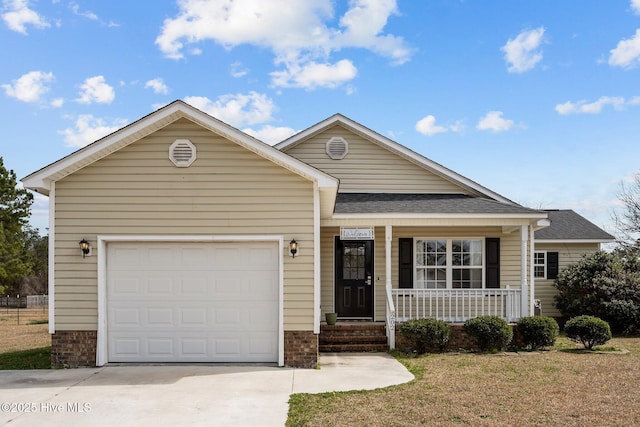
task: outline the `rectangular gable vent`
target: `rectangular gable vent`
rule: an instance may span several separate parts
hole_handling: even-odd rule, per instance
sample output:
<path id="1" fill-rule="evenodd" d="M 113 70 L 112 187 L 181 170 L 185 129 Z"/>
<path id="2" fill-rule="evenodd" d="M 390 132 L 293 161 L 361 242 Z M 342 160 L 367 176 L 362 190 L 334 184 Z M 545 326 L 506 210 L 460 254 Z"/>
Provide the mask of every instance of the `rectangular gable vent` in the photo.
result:
<path id="1" fill-rule="evenodd" d="M 348 144 L 343 138 L 339 137 L 332 137 L 326 144 L 326 152 L 329 157 L 334 160 L 343 159 L 347 155 L 348 151 Z"/>
<path id="2" fill-rule="evenodd" d="M 196 157 L 196 146 L 187 139 L 176 139 L 171 145 L 169 149 L 169 157 L 176 167 L 188 167 L 195 161 Z"/>

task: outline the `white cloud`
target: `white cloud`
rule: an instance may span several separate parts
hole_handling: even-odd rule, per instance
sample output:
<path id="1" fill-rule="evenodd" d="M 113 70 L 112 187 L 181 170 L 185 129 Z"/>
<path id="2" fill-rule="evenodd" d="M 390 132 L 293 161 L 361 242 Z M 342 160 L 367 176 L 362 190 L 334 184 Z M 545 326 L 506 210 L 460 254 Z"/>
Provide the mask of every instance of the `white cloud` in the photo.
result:
<path id="1" fill-rule="evenodd" d="M 447 132 L 449 130 L 445 127 L 441 126 L 435 124 L 436 118 L 432 115 L 428 115 L 423 118 L 416 123 L 415 127 L 418 132 L 424 135 L 428 136 L 432 136 L 441 133 Z"/>
<path id="2" fill-rule="evenodd" d="M 62 98 L 54 98 L 50 103 L 51 106 L 55 108 L 59 108 L 63 106 L 64 104 L 64 99 Z"/>
<path id="3" fill-rule="evenodd" d="M 93 115 L 88 114 L 86 115 L 79 115 L 76 120 L 75 128 L 68 128 L 57 133 L 63 134 L 66 145 L 72 147 L 83 147 L 101 138 L 114 132 L 122 127 L 126 124 L 126 120 L 122 119 L 118 119 L 112 120 L 110 124 L 106 123 L 104 119 L 94 117 Z"/>
<path id="4" fill-rule="evenodd" d="M 490 111 L 478 122 L 477 129 L 480 130 L 488 130 L 494 132 L 501 132 L 509 130 L 514 126 L 513 120 L 506 119 L 502 118 L 503 112 L 497 111 Z"/>
<path id="5" fill-rule="evenodd" d="M 256 130 L 249 128 L 242 129 L 244 130 L 242 131 L 270 145 L 274 145 L 297 133 L 295 130 L 287 127 L 275 127 L 270 125 L 266 125 L 260 129 Z"/>
<path id="6" fill-rule="evenodd" d="M 635 97 L 627 101 L 622 97 L 617 97 L 603 96 L 597 100 L 589 103 L 584 100 L 582 100 L 575 102 L 568 101 L 562 104 L 557 104 L 555 108 L 556 112 L 562 115 L 575 114 L 599 114 L 606 105 L 612 105 L 614 109 L 619 110 L 623 109 L 627 105 L 638 105 L 640 102 L 639 97 Z"/>
<path id="7" fill-rule="evenodd" d="M 144 87 L 147 88 L 151 88 L 155 94 L 163 94 L 165 95 L 168 94 L 168 88 L 166 84 L 164 82 L 162 78 L 156 78 L 146 82 Z"/>
<path id="8" fill-rule="evenodd" d="M 631 4 L 630 4 L 632 9 L 635 14 L 640 15 L 640 0 L 631 0 Z"/>
<path id="9" fill-rule="evenodd" d="M 231 64 L 231 76 L 235 78 L 239 78 L 243 77 L 248 74 L 249 70 L 247 68 L 243 67 L 242 63 L 238 62 L 234 62 L 236 63 Z"/>
<path id="10" fill-rule="evenodd" d="M 46 19 L 33 10 L 29 8 L 29 2 L 26 0 L 3 0 L 4 10 L 7 10 L 1 15 L 5 23 L 11 30 L 27 35 L 26 25 L 30 25 L 39 29 L 49 28 L 50 26 Z"/>
<path id="11" fill-rule="evenodd" d="M 1 85 L 7 95 L 24 102 L 39 102 L 42 96 L 50 90 L 47 84 L 52 82 L 55 79 L 53 74 L 40 71 L 31 71 L 14 80 L 12 85 L 6 84 Z"/>
<path id="12" fill-rule="evenodd" d="M 340 17 L 338 26 L 330 26 L 329 22 L 334 20 L 334 3 L 330 0 L 238 0 L 231 2 L 227 0 L 183 0 L 179 2 L 180 11 L 175 18 L 166 19 L 156 43 L 166 57 L 176 59 L 183 58 L 185 46 L 211 40 L 228 49 L 245 43 L 269 49 L 274 53 L 274 63 L 285 68 L 272 74 L 275 85 L 299 87 L 306 82 L 315 87 L 335 87 L 349 77 L 355 78 L 355 68 L 351 62 L 338 61 L 332 65 L 331 54 L 346 48 L 363 48 L 387 58 L 394 64 L 401 64 L 409 60 L 412 52 L 401 37 L 383 33 L 390 16 L 398 13 L 395 0 L 351 0 L 347 11 Z M 308 78 L 305 73 L 314 74 L 320 72 L 338 73 L 335 77 Z"/>
<path id="13" fill-rule="evenodd" d="M 76 101 L 83 104 L 100 103 L 111 103 L 115 98 L 115 93 L 113 88 L 105 82 L 104 76 L 95 76 L 93 77 L 87 78 L 81 86 L 81 91 Z"/>
<path id="14" fill-rule="evenodd" d="M 635 35 L 628 39 L 621 40 L 616 47 L 610 51 L 611 54 L 608 61 L 609 65 L 613 66 L 617 66 L 628 69 L 633 68 L 636 66 L 640 65 L 640 29 L 637 29 Z"/>
<path id="15" fill-rule="evenodd" d="M 283 71 L 276 71 L 271 73 L 273 84 L 280 87 L 291 87 L 304 88 L 310 90 L 320 87 L 335 88 L 348 81 L 352 80 L 357 74 L 357 69 L 350 60 L 343 59 L 334 64 L 324 63 L 309 62 L 303 65 L 291 64 Z"/>
<path id="16" fill-rule="evenodd" d="M 231 94 L 220 96 L 215 102 L 205 97 L 193 96 L 184 98 L 184 101 L 193 106 L 222 121 L 236 127 L 264 123 L 273 120 L 272 114 L 275 110 L 275 106 L 272 100 L 266 95 L 252 91 L 247 94 Z"/>
<path id="17" fill-rule="evenodd" d="M 542 53 L 538 50 L 543 40 L 545 30 L 543 26 L 532 30 L 523 31 L 514 39 L 509 39 L 505 45 L 501 49 L 505 54 L 505 60 L 509 65 L 507 70 L 511 73 L 521 73 L 532 69 L 543 57 Z"/>
<path id="18" fill-rule="evenodd" d="M 70 3 L 69 7 L 75 15 L 81 16 L 91 20 L 99 20 L 98 16 L 94 13 L 89 11 L 83 12 L 80 11 L 80 6 L 76 3 Z"/>

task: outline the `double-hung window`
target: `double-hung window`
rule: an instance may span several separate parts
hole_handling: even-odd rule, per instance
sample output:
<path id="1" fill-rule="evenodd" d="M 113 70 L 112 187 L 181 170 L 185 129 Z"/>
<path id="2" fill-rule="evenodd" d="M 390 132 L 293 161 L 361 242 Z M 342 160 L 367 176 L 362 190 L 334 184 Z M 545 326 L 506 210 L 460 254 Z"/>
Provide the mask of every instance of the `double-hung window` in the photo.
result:
<path id="1" fill-rule="evenodd" d="M 533 267 L 534 275 L 534 279 L 553 280 L 557 278 L 559 270 L 559 252 L 541 251 L 536 251 L 534 254 L 534 263 Z"/>
<path id="2" fill-rule="evenodd" d="M 483 288 L 484 272 L 483 239 L 415 239 L 415 252 L 416 256 L 415 263 L 416 278 L 415 283 L 417 288 L 434 289 L 476 289 Z"/>
<path id="3" fill-rule="evenodd" d="M 546 279 L 546 252 L 534 252 L 534 278 L 542 279 Z"/>

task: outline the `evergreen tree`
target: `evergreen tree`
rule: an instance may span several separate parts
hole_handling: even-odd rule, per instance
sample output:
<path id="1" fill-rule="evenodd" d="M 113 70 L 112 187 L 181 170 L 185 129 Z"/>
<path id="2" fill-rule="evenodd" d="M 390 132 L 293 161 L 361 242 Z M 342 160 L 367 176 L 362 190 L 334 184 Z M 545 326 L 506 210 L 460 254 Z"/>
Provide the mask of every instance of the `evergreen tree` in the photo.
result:
<path id="1" fill-rule="evenodd" d="M 32 263 L 25 251 L 23 228 L 27 226 L 27 222 L 30 215 L 30 208 L 33 202 L 33 195 L 25 189 L 18 188 L 16 176 L 13 170 L 8 170 L 4 167 L 3 158 L 0 156 L 0 294 L 4 293 L 7 288 L 16 284 L 25 276 L 31 273 Z"/>

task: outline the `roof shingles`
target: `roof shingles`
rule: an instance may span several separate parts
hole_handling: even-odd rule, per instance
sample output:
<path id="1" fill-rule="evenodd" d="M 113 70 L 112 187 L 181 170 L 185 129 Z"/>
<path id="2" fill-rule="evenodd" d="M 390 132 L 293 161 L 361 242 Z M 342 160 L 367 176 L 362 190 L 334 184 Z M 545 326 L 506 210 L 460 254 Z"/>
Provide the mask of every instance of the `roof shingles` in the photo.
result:
<path id="1" fill-rule="evenodd" d="M 343 214 L 382 213 L 461 213 L 520 214 L 529 214 L 541 212 L 515 204 L 510 204 L 488 199 L 459 194 L 372 193 L 338 193 L 334 213 Z"/>

